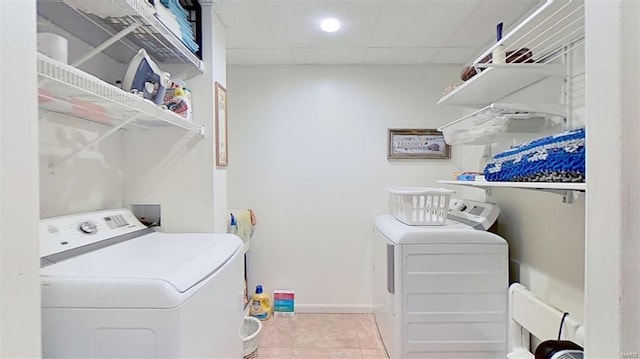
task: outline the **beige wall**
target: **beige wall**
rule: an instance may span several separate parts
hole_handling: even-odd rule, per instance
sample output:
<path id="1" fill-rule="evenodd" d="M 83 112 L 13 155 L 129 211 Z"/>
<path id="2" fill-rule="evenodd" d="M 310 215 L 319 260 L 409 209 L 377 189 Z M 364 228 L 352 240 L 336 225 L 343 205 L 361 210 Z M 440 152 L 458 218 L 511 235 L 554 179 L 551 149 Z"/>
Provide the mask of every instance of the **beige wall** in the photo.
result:
<path id="1" fill-rule="evenodd" d="M 259 282 L 270 292 L 276 289 L 296 289 L 296 309 L 311 311 L 369 311 L 371 304 L 371 244 L 373 220 L 376 215 L 388 213 L 386 186 L 437 186 L 437 179 L 448 179 L 458 168 L 459 152 L 454 148 L 452 160 L 387 160 L 387 128 L 435 128 L 459 116 L 462 109 L 435 105 L 441 91 L 459 76 L 459 66 L 282 66 L 228 67 L 228 86 L 230 97 L 230 132 L 229 203 L 231 208 L 254 208 L 259 221 L 251 245 L 249 268 L 250 291 Z"/>

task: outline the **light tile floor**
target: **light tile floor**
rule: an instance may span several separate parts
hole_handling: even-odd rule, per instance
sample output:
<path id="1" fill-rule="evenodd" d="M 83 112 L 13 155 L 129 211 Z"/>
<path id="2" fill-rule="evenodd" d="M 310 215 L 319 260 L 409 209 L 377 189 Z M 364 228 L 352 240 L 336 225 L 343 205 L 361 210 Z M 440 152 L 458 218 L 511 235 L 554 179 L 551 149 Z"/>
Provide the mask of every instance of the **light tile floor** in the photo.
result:
<path id="1" fill-rule="evenodd" d="M 295 318 L 273 317 L 266 321 L 262 322 L 263 328 L 260 335 L 257 354 L 259 359 L 296 359 L 300 358 L 313 359 L 386 359 L 387 357 L 384 347 L 379 337 L 374 318 L 372 314 L 296 314 Z"/>

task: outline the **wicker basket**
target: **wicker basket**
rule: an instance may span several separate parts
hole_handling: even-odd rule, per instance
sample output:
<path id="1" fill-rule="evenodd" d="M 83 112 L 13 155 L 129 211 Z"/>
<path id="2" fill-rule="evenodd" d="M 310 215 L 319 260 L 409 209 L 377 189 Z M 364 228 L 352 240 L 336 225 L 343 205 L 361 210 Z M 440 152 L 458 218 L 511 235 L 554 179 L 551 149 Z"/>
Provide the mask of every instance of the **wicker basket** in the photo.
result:
<path id="1" fill-rule="evenodd" d="M 251 317 L 245 317 L 241 329 L 240 334 L 242 338 L 243 342 L 243 359 L 254 359 L 258 357 L 258 341 L 259 337 L 262 327 L 262 323 L 257 318 Z"/>

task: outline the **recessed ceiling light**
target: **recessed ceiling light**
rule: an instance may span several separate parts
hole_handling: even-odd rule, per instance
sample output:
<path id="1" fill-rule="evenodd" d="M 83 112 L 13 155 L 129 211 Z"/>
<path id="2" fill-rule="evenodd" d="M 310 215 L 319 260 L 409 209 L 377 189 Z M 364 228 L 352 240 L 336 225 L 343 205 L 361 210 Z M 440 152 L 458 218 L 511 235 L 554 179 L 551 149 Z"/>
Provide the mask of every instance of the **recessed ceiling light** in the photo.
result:
<path id="1" fill-rule="evenodd" d="M 321 21 L 321 29 L 326 32 L 330 32 L 328 33 L 334 32 L 340 29 L 341 24 L 340 23 L 337 19 L 333 18 L 327 18 Z"/>

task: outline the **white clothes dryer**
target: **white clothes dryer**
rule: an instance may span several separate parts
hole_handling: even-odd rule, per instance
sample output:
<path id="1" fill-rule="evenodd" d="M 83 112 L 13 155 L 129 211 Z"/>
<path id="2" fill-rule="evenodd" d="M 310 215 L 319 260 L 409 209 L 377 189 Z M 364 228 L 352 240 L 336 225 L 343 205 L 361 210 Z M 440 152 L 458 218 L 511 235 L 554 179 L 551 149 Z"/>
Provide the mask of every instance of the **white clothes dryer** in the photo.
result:
<path id="1" fill-rule="evenodd" d="M 239 331 L 244 316 L 243 301 L 242 246 L 239 237 L 229 234 L 169 234 L 157 232 L 144 226 L 126 208 L 45 219 L 41 220 L 41 265 L 43 358 L 242 358 L 243 346 Z"/>
<path id="2" fill-rule="evenodd" d="M 439 359 L 471 359 L 506 358 L 507 343 L 508 248 L 506 241 L 497 235 L 486 231 L 495 221 L 499 212 L 498 207 L 492 204 L 465 200 L 451 199 L 446 225 L 432 226 L 412 226 L 404 224 L 390 215 L 382 215 L 375 218 L 373 252 L 374 274 L 374 290 L 373 301 L 377 326 L 390 359 L 422 358 Z"/>

